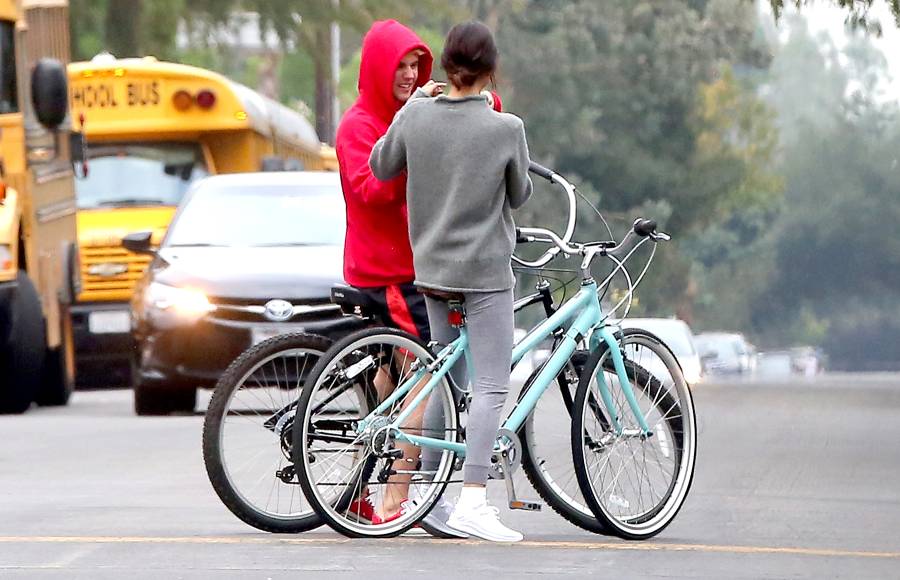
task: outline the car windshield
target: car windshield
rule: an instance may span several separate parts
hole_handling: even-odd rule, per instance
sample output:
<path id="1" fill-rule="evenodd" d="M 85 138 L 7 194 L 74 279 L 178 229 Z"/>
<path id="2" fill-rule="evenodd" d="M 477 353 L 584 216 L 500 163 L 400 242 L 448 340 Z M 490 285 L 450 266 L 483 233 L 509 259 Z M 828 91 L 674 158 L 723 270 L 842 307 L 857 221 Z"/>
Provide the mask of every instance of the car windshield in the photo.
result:
<path id="1" fill-rule="evenodd" d="M 205 246 L 262 247 L 321 245 L 339 245 L 343 243 L 346 224 L 345 212 L 339 184 L 336 180 L 334 185 L 301 185 L 289 184 L 248 186 L 199 184 L 171 226 L 165 245 L 169 247 L 178 246 Z"/>
<path id="2" fill-rule="evenodd" d="M 80 209 L 92 209 L 106 207 L 149 206 L 174 206 L 178 204 L 193 182 L 209 174 L 199 145 L 194 143 L 123 143 L 114 144 L 90 145 L 87 149 L 87 175 L 83 177 L 83 164 L 76 163 L 76 174 L 80 176 L 76 181 L 77 204 Z"/>

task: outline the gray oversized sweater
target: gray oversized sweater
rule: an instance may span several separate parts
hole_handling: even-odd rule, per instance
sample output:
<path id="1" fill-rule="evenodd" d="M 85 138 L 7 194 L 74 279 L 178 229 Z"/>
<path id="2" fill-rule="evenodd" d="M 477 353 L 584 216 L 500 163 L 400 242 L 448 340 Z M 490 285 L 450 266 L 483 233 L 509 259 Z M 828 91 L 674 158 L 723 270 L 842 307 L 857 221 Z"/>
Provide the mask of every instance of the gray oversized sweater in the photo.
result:
<path id="1" fill-rule="evenodd" d="M 506 290 L 514 286 L 511 257 L 515 244 L 515 227 L 511 212 L 524 204 L 532 193 L 532 183 L 528 175 L 529 157 L 523 123 L 516 115 L 495 112 L 481 95 L 455 99 L 444 96 L 429 98 L 418 90 L 395 117 L 388 131 L 374 146 L 368 163 L 378 180 L 388 180 L 407 170 L 407 198 L 409 228 L 417 285 L 448 291 L 469 292 Z"/>

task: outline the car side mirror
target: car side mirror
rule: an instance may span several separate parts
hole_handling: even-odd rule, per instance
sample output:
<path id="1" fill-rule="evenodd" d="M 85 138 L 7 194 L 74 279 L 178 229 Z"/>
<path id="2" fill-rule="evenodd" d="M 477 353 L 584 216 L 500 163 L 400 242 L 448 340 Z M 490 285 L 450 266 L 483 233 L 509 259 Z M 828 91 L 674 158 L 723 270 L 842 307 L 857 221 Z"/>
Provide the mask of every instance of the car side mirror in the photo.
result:
<path id="1" fill-rule="evenodd" d="M 57 129 L 65 120 L 68 110 L 67 74 L 64 65 L 57 59 L 44 58 L 38 61 L 32 72 L 31 81 L 32 102 L 35 114 L 38 120 L 43 126 L 52 131 Z"/>
<path id="2" fill-rule="evenodd" d="M 122 244 L 126 249 L 134 253 L 143 254 L 155 255 L 156 251 L 152 247 L 151 243 L 152 235 L 152 231 L 144 231 L 131 233 L 123 237 Z"/>

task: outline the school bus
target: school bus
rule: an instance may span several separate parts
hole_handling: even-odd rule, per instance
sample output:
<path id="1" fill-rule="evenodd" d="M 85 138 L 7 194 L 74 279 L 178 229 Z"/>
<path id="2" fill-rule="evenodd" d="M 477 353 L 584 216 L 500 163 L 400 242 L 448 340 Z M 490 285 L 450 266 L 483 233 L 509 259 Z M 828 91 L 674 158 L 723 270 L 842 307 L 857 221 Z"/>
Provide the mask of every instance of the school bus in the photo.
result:
<path id="1" fill-rule="evenodd" d="M 90 61 L 69 64 L 69 95 L 73 122 L 84 137 L 84 163 L 76 163 L 77 221 L 80 254 L 81 290 L 72 309 L 79 386 L 106 386 L 129 383 L 132 352 L 129 302 L 135 282 L 142 276 L 151 258 L 129 252 L 120 245 L 124 235 L 135 231 L 154 231 L 153 240 L 158 243 L 171 219 L 176 206 L 193 181 L 212 174 L 285 169 L 336 170 L 335 152 L 321 144 L 312 126 L 302 115 L 214 72 L 186 65 L 159 61 L 152 57 L 121 59 L 103 53 Z"/>
<path id="2" fill-rule="evenodd" d="M 72 390 L 72 340 L 68 308 L 76 290 L 77 276 L 71 276 L 77 256 L 76 247 L 75 198 L 69 150 L 65 64 L 68 60 L 68 4 L 60 0 L 0 0 L 0 413 L 23 413 L 34 401 L 46 405 L 65 405 Z"/>

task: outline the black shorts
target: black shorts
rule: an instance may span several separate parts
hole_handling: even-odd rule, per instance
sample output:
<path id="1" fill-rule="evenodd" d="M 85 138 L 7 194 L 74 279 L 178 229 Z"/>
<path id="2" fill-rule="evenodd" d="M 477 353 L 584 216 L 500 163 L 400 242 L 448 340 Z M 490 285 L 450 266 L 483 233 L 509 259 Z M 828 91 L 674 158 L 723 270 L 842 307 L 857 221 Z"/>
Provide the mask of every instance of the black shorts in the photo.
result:
<path id="1" fill-rule="evenodd" d="M 419 337 L 427 343 L 430 339 L 430 330 L 424 296 L 418 292 L 416 287 L 412 282 L 383 287 L 357 288 L 360 292 L 365 293 L 377 306 L 378 310 L 375 314 L 380 317 L 385 325 L 403 330 Z"/>

